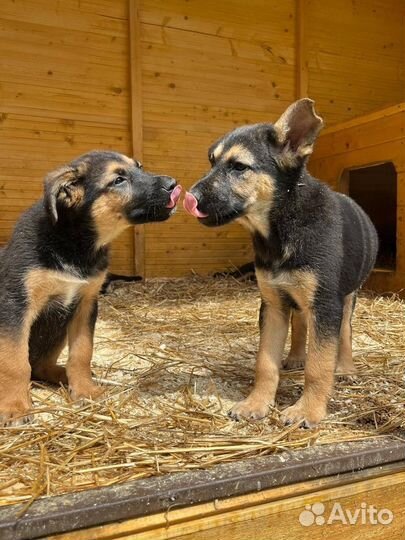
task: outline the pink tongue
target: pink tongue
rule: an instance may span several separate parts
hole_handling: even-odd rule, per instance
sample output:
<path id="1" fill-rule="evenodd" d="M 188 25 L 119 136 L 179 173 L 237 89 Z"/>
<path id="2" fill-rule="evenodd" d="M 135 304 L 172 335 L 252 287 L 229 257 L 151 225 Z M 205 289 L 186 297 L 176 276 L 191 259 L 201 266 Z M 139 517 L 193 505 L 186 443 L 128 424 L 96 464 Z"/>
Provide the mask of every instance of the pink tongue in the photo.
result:
<path id="1" fill-rule="evenodd" d="M 172 190 L 169 203 L 165 206 L 168 208 L 174 208 L 174 207 L 177 203 L 180 196 L 182 190 L 182 186 L 178 185 Z"/>
<path id="2" fill-rule="evenodd" d="M 183 203 L 183 205 L 186 211 L 190 214 L 198 218 L 203 218 L 208 217 L 208 214 L 206 214 L 197 209 L 198 202 L 196 198 L 190 193 L 186 191 L 185 197 Z"/>

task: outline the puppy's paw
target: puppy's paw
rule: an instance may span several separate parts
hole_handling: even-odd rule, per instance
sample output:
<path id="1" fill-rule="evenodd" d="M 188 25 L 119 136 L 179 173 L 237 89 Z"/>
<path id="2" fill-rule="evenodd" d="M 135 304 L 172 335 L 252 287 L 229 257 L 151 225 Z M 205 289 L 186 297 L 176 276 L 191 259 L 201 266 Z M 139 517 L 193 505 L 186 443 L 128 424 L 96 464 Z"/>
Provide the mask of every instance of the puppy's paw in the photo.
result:
<path id="1" fill-rule="evenodd" d="M 352 354 L 347 352 L 341 352 L 340 350 L 337 363 L 335 371 L 336 375 L 344 377 L 351 377 L 357 375 L 357 369 L 353 361 Z"/>
<path id="2" fill-rule="evenodd" d="M 281 419 L 285 425 L 290 425 L 298 422 L 303 427 L 308 429 L 317 427 L 317 426 L 326 416 L 326 412 L 325 408 L 321 406 L 311 407 L 305 404 L 301 397 L 294 405 L 287 408 L 281 413 Z"/>
<path id="3" fill-rule="evenodd" d="M 101 387 L 92 382 L 89 382 L 85 384 L 83 383 L 79 385 L 69 387 L 70 397 L 71 395 L 72 400 L 76 401 L 89 399 L 94 400 L 98 399 L 104 392 L 104 388 Z"/>
<path id="4" fill-rule="evenodd" d="M 234 405 L 230 411 L 228 412 L 228 416 L 232 419 L 238 421 L 245 419 L 251 421 L 255 421 L 263 419 L 268 413 L 270 404 L 264 401 L 254 397 L 250 397 Z"/>
<path id="5" fill-rule="evenodd" d="M 338 364 L 336 368 L 335 373 L 338 379 L 339 380 L 344 382 L 351 383 L 355 382 L 357 378 L 357 369 L 354 365 L 354 364 L 346 366 L 344 365 L 340 365 Z"/>
<path id="6" fill-rule="evenodd" d="M 296 370 L 301 369 L 304 367 L 306 359 L 306 355 L 302 356 L 292 355 L 291 353 L 283 360 L 282 365 L 283 369 L 288 370 Z"/>
<path id="7" fill-rule="evenodd" d="M 347 373 L 340 373 L 336 372 L 336 380 L 343 383 L 348 384 L 353 384 L 357 382 L 358 381 L 358 377 L 356 373 L 351 374 Z"/>
<path id="8" fill-rule="evenodd" d="M 21 426 L 32 423 L 34 419 L 33 415 L 29 415 L 30 408 L 30 404 L 22 402 L 16 402 L 4 407 L 0 406 L 0 426 L 2 427 Z"/>

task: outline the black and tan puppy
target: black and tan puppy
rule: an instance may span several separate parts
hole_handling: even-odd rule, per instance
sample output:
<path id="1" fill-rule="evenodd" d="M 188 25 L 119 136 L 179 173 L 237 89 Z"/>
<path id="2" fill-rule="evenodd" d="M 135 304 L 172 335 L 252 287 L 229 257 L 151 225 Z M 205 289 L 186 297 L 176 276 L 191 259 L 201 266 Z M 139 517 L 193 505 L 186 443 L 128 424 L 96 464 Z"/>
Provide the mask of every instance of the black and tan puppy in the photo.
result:
<path id="1" fill-rule="evenodd" d="M 376 232 L 368 217 L 355 202 L 345 195 L 334 192 L 307 173 L 306 163 L 323 122 L 315 112 L 312 99 L 302 99 L 291 105 L 275 124 L 258 124 L 239 128 L 226 135 L 210 148 L 209 157 L 212 167 L 211 171 L 191 188 L 184 201 L 185 208 L 206 226 L 218 226 L 236 219 L 250 230 L 254 244 L 256 273 L 262 299 L 260 314 L 261 332 L 254 387 L 248 398 L 234 406 L 230 413 L 231 418 L 261 419 L 265 416 L 270 405 L 274 403 L 291 312 L 296 314 L 293 318 L 293 346 L 291 362 L 305 353 L 305 340 L 308 327 L 309 341 L 305 369 L 305 384 L 302 398 L 282 413 L 285 423 L 300 422 L 313 427 L 325 417 L 329 397 L 332 391 L 336 364 L 342 373 L 354 370 L 351 352 L 351 319 L 356 293 L 374 266 L 378 244 Z"/>
<path id="2" fill-rule="evenodd" d="M 166 220 L 174 211 L 181 189 L 171 177 L 155 176 L 144 172 L 140 163 L 123 155 L 113 152 L 93 151 L 46 175 L 44 198 L 24 213 L 18 222 L 9 243 L 0 253 L 0 423 L 21 422 L 31 406 L 29 387 L 31 377 L 51 382 L 68 384 L 73 399 L 97 397 L 101 391 L 92 381 L 90 364 L 92 356 L 94 327 L 97 315 L 97 296 L 106 274 L 108 263 L 108 245 L 119 233 L 132 224 Z M 67 341 L 69 346 L 69 354 L 66 369 L 56 364 L 60 353 Z"/>

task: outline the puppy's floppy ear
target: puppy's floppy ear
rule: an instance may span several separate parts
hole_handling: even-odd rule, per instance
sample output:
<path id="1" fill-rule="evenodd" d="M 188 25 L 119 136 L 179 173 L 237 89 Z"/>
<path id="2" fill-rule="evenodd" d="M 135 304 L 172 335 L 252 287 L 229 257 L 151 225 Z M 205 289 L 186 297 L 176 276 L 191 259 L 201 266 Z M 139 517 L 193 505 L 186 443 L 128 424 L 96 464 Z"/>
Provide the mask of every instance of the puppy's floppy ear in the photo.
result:
<path id="1" fill-rule="evenodd" d="M 296 166 L 303 162 L 312 152 L 315 140 L 323 126 L 323 119 L 316 114 L 314 107 L 314 101 L 308 98 L 303 98 L 290 105 L 277 121 L 274 125 L 279 143 L 282 148 L 282 161 L 284 165 Z"/>
<path id="2" fill-rule="evenodd" d="M 82 182 L 82 178 L 85 173 L 86 166 L 84 163 L 77 166 L 73 166 L 69 165 L 63 166 L 47 174 L 44 181 L 44 196 L 45 206 L 54 225 L 58 219 L 57 205 L 62 204 L 67 208 L 78 206 L 82 202 L 84 195 L 84 187 Z"/>

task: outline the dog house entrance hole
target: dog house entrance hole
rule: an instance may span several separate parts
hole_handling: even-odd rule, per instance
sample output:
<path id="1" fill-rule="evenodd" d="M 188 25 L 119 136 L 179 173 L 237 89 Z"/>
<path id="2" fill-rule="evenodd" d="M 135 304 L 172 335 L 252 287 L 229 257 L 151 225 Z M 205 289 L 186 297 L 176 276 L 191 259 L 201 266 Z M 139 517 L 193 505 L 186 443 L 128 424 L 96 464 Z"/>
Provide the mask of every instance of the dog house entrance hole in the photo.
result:
<path id="1" fill-rule="evenodd" d="M 349 195 L 362 207 L 372 220 L 377 230 L 379 238 L 379 251 L 376 264 L 376 269 L 390 271 L 395 270 L 396 264 L 397 204 L 397 174 L 392 161 L 380 164 L 345 170 L 341 178 L 341 185 L 342 191 Z"/>

